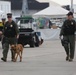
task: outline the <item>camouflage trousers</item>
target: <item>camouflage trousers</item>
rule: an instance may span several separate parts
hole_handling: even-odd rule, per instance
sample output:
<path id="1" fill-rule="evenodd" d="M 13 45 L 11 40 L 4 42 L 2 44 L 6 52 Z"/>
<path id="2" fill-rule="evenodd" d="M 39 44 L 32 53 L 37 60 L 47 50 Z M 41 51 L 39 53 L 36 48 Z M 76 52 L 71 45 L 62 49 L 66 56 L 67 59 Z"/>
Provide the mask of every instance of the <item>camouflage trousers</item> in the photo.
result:
<path id="1" fill-rule="evenodd" d="M 70 58 L 74 59 L 72 58 L 74 58 L 75 46 L 75 35 L 66 35 L 68 36 L 64 36 L 63 39 L 67 41 L 69 43 L 64 44 L 64 48 L 67 55 L 71 57 Z"/>
<path id="2" fill-rule="evenodd" d="M 10 38 L 5 37 L 5 41 L 3 51 L 3 58 L 6 59 L 7 59 L 7 57 L 9 49 L 9 45 L 16 44 L 17 43 L 16 39 L 17 41 L 16 37 Z M 14 53 L 11 49 L 11 59 L 14 59 Z"/>

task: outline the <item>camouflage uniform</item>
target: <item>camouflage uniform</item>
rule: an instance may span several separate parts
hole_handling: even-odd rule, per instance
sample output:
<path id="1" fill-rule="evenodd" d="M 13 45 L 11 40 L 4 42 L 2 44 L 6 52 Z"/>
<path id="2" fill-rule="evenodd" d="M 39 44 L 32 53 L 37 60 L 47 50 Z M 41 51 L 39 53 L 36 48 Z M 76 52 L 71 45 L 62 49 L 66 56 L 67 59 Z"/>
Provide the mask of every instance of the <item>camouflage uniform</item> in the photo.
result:
<path id="1" fill-rule="evenodd" d="M 64 35 L 63 36 L 63 40 L 64 40 L 63 46 L 66 52 L 67 56 L 69 56 L 72 60 L 74 58 L 75 46 L 75 34 L 76 28 L 76 24 L 75 20 L 71 19 L 73 20 L 67 20 L 69 19 L 65 20 L 61 29 L 60 36 Z M 66 59 L 67 61 L 67 58 Z"/>
<path id="2" fill-rule="evenodd" d="M 9 48 L 9 45 L 16 44 L 17 42 L 17 36 L 19 32 L 18 28 L 15 22 L 12 20 L 11 23 L 8 21 L 5 23 L 3 31 L 3 34 L 5 38 L 5 40 L 3 52 L 3 58 L 2 56 L 1 60 L 6 61 L 7 60 L 7 56 Z M 11 54 L 12 56 L 11 58 L 13 61 L 14 57 L 14 53 L 11 49 Z M 9 15 L 9 17 L 10 17 L 10 16 Z"/>

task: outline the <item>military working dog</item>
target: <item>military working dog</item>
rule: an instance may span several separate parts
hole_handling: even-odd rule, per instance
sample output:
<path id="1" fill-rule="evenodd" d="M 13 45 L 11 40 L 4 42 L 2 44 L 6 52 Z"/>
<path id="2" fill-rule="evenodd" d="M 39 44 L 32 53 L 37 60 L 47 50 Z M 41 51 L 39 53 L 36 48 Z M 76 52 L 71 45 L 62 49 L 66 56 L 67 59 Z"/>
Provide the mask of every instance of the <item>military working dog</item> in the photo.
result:
<path id="1" fill-rule="evenodd" d="M 22 44 L 18 44 L 16 45 L 11 45 L 11 50 L 14 50 L 12 51 L 16 54 L 14 54 L 14 58 L 13 61 L 16 62 L 19 55 L 20 59 L 20 63 L 22 60 L 23 47 Z"/>

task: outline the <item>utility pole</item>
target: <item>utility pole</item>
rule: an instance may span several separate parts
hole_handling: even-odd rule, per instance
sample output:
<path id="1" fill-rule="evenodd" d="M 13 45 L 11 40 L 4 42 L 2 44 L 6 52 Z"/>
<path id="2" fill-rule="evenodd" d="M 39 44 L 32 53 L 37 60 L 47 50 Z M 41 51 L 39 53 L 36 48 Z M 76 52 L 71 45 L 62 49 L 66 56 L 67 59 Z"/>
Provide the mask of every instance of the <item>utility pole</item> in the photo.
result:
<path id="1" fill-rule="evenodd" d="M 73 0 L 71 0 L 71 7 L 70 11 L 74 13 L 73 4 Z"/>
<path id="2" fill-rule="evenodd" d="M 27 0 L 22 0 L 22 12 L 21 16 L 24 16 L 28 14 L 28 4 Z"/>

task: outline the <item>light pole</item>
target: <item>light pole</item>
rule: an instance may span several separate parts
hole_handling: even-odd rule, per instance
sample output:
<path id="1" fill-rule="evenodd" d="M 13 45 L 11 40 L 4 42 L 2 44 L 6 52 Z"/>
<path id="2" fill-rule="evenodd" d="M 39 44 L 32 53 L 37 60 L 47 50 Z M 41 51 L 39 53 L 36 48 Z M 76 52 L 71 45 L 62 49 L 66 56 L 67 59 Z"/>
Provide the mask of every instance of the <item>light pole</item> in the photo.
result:
<path id="1" fill-rule="evenodd" d="M 74 13 L 73 4 L 73 0 L 71 0 L 71 7 L 70 11 Z"/>
<path id="2" fill-rule="evenodd" d="M 22 0 L 22 12 L 21 16 L 26 16 L 24 15 L 28 14 L 28 5 L 27 0 Z"/>

